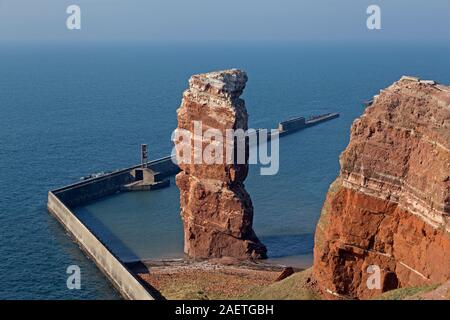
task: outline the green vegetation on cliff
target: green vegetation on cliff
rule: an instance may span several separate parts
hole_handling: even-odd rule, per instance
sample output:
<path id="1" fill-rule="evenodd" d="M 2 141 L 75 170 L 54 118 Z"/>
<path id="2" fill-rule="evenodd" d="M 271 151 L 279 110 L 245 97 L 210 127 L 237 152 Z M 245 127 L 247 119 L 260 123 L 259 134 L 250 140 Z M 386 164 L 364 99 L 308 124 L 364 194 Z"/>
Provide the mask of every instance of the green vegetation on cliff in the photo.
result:
<path id="1" fill-rule="evenodd" d="M 389 291 L 384 293 L 379 296 L 375 297 L 374 300 L 402 300 L 413 299 L 415 300 L 419 298 L 420 294 L 426 293 L 431 291 L 437 288 L 440 284 L 435 284 L 433 285 L 427 285 L 415 287 L 411 287 L 401 288 Z"/>
<path id="2" fill-rule="evenodd" d="M 312 272 L 312 268 L 296 273 L 281 281 L 272 284 L 266 287 L 250 291 L 244 296 L 239 297 L 240 299 L 259 300 L 319 300 L 320 298 L 311 288 L 308 283 Z"/>

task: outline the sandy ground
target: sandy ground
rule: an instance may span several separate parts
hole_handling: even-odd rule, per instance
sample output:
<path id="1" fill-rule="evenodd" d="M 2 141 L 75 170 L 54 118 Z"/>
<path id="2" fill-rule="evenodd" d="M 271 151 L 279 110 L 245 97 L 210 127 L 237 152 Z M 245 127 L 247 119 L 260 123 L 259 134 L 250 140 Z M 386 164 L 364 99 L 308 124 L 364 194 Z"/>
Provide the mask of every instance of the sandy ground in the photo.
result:
<path id="1" fill-rule="evenodd" d="M 222 259 L 220 260 L 198 261 L 177 260 L 165 261 L 148 261 L 132 267 L 133 271 L 155 293 L 164 299 L 175 300 L 185 299 L 189 300 L 248 299 L 276 299 L 313 300 L 322 298 L 311 273 L 311 268 L 304 270 L 297 269 L 295 273 L 280 281 L 276 281 L 285 266 Z M 443 284 L 393 290 L 383 294 L 375 299 L 402 300 L 441 300 L 450 299 L 450 280 Z"/>
<path id="2" fill-rule="evenodd" d="M 278 266 L 255 263 L 220 260 L 214 261 L 214 260 L 195 262 L 191 261 L 179 260 L 180 261 L 152 262 L 143 262 L 150 272 L 137 272 L 138 276 L 149 285 L 159 291 L 163 297 L 170 300 L 175 299 L 243 299 L 250 298 L 254 292 L 258 292 L 269 285 L 274 283 L 283 270 L 283 266 Z"/>

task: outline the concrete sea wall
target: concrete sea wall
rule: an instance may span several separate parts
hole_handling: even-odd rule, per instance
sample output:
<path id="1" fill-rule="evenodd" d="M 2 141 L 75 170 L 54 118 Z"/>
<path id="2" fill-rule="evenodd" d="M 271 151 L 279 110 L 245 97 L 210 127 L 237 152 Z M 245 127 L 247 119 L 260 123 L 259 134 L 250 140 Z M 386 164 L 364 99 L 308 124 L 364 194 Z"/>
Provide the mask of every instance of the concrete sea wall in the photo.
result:
<path id="1" fill-rule="evenodd" d="M 121 186 L 134 180 L 134 169 L 139 168 L 140 164 L 135 166 L 116 171 L 99 177 L 86 180 L 55 190 L 49 191 L 47 207 L 49 212 L 57 218 L 57 219 L 78 244 L 85 253 L 93 260 L 98 267 L 109 279 L 114 286 L 125 299 L 136 300 L 154 300 L 155 298 L 123 263 L 83 224 L 69 208 L 75 207 L 115 193 L 120 190 Z M 172 161 L 170 156 L 149 162 L 147 166 L 154 171 L 159 173 L 159 176 L 163 178 L 177 173 L 179 169 Z"/>
<path id="2" fill-rule="evenodd" d="M 135 165 L 135 166 L 116 171 L 99 177 L 86 180 L 58 189 L 52 191 L 66 206 L 71 207 L 79 206 L 106 196 L 111 195 L 120 191 L 121 186 L 134 181 L 133 170 L 140 167 L 140 165 Z M 159 176 L 162 178 L 176 174 L 179 170 L 178 166 L 173 163 L 170 156 L 169 156 L 149 162 L 148 162 L 147 166 L 154 171 L 160 173 Z"/>
<path id="3" fill-rule="evenodd" d="M 51 190 L 48 194 L 48 209 L 50 213 L 54 215 L 85 252 L 96 264 L 99 268 L 109 279 L 114 286 L 125 299 L 136 300 L 154 300 L 154 298 L 149 292 L 129 270 L 111 253 L 81 221 L 76 217 Z"/>

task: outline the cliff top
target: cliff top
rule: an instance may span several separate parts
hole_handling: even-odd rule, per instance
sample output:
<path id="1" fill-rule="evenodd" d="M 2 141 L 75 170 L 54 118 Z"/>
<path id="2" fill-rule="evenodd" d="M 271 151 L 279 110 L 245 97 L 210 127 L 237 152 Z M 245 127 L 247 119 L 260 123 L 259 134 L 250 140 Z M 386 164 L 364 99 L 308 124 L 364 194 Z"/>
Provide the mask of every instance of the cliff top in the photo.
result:
<path id="1" fill-rule="evenodd" d="M 218 71 L 194 75 L 189 80 L 189 88 L 191 91 L 204 92 L 216 95 L 235 98 L 241 95 L 245 87 L 248 78 L 246 73 L 237 69 L 232 69 L 228 70 Z"/>
<path id="2" fill-rule="evenodd" d="M 446 149 L 450 149 L 450 87 L 439 84 L 432 80 L 421 80 L 415 77 L 404 76 L 399 80 L 386 89 L 382 90 L 379 95 L 375 96 L 373 105 L 367 109 L 365 116 L 369 116 L 376 121 L 381 121 L 395 126 L 420 132 L 428 136 L 433 140 L 443 145 Z"/>

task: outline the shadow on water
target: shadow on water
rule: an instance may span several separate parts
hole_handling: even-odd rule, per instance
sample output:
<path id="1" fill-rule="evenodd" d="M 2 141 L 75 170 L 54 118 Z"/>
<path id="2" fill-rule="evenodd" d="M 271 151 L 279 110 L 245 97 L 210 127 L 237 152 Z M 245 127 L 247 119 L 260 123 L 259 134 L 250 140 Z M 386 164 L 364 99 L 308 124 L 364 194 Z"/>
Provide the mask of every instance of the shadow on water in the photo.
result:
<path id="1" fill-rule="evenodd" d="M 129 264 L 134 263 L 141 260 L 136 253 L 120 239 L 100 220 L 93 215 L 89 210 L 83 207 L 79 207 L 77 210 L 77 216 L 83 223 L 102 243 L 106 247 L 110 250 L 117 259 L 123 263 Z"/>
<path id="2" fill-rule="evenodd" d="M 299 234 L 297 235 L 281 235 L 261 236 L 260 239 L 266 246 L 268 250 L 269 258 L 280 258 L 292 256 L 296 256 L 307 255 L 311 253 L 313 249 L 313 244 L 314 234 Z"/>
<path id="3" fill-rule="evenodd" d="M 83 207 L 79 207 L 77 210 L 77 216 L 103 244 L 108 248 L 117 259 L 121 262 L 135 275 L 142 273 L 148 273 L 149 270 L 134 251 L 121 240 L 102 222 L 97 218 L 87 209 Z M 150 293 L 156 300 L 166 300 L 160 291 L 138 277 L 136 278 Z"/>

